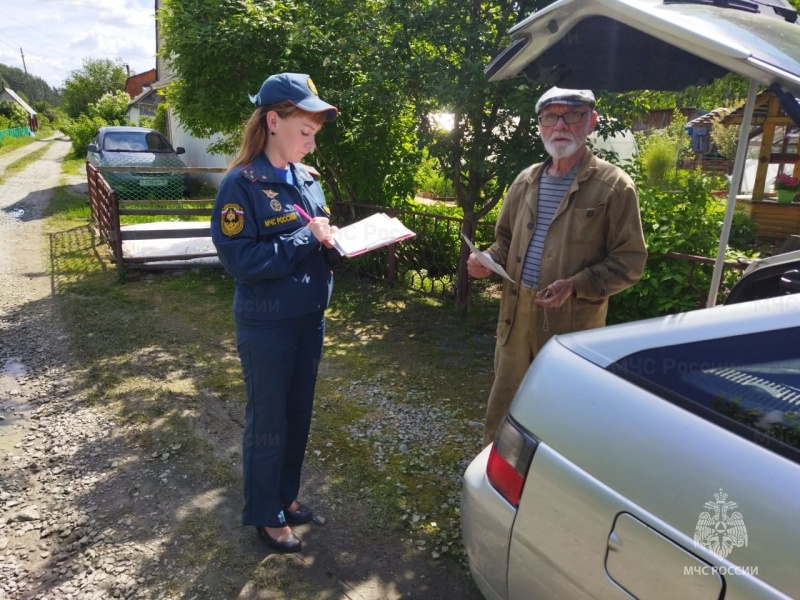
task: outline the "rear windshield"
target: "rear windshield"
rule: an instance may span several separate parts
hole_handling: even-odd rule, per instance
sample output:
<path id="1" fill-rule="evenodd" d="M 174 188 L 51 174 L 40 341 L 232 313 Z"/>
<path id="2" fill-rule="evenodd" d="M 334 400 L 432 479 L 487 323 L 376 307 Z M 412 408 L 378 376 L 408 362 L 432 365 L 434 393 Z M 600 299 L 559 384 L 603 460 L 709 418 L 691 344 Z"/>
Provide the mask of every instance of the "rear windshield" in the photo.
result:
<path id="1" fill-rule="evenodd" d="M 109 151 L 140 152 L 171 152 L 172 148 L 168 140 L 163 136 L 156 132 L 110 132 L 105 134 L 104 143 L 104 150 Z"/>
<path id="2" fill-rule="evenodd" d="M 791 328 L 648 350 L 627 357 L 610 368 L 622 375 L 756 443 L 798 460 L 800 447 L 800 328 Z"/>

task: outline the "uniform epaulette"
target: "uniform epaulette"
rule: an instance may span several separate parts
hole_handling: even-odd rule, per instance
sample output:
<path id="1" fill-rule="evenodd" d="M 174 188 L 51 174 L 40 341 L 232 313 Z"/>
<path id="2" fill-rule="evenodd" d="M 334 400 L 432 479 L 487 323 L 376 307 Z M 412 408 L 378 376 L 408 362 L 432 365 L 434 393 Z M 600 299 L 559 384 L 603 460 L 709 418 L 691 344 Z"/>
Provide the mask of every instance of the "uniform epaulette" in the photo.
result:
<path id="1" fill-rule="evenodd" d="M 320 173 L 313 167 L 306 165 L 302 163 L 297 163 L 302 167 L 311 175 L 318 178 L 321 177 Z"/>
<path id="2" fill-rule="evenodd" d="M 253 163 L 250 163 L 238 169 L 240 174 L 251 182 L 254 182 L 258 180 L 258 176 L 257 176 L 254 168 L 253 167 Z"/>

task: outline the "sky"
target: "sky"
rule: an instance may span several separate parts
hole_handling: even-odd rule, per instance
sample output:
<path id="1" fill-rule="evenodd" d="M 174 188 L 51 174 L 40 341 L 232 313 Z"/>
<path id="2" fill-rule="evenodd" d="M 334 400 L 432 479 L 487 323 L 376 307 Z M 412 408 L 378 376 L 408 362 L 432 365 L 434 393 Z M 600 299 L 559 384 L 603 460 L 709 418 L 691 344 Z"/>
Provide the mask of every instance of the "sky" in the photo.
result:
<path id="1" fill-rule="evenodd" d="M 0 0 L 0 63 L 26 71 L 29 75 L 41 77 L 53 88 L 61 88 L 71 72 L 82 70 L 85 59 L 109 59 L 129 66 L 131 76 L 155 68 L 155 0 Z"/>

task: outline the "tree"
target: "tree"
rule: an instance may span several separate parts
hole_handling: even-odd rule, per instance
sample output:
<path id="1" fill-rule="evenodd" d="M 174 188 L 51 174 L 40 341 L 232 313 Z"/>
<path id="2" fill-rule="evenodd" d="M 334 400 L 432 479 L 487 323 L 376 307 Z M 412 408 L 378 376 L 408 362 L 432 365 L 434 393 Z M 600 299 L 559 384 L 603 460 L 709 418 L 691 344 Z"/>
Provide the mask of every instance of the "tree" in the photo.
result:
<path id="1" fill-rule="evenodd" d="M 725 126 L 722 122 L 723 118 L 731 113 L 731 109 L 726 109 L 722 114 L 712 122 L 710 137 L 719 154 L 732 161 L 735 157 L 740 133 L 740 125 L 734 125 Z"/>
<path id="2" fill-rule="evenodd" d="M 254 108 L 247 96 L 256 92 L 269 74 L 285 71 L 309 73 L 324 99 L 340 108 L 340 118 L 321 129 L 318 151 L 306 158 L 320 170 L 327 188 L 336 200 L 389 204 L 411 194 L 417 151 L 413 131 L 415 118 L 402 87 L 407 79 L 395 77 L 401 69 L 394 58 L 389 25 L 383 11 L 385 0 L 367 3 L 343 3 L 333 0 L 314 0 L 291 2 L 243 2 L 239 0 L 167 0 L 158 16 L 164 36 L 163 53 L 180 77 L 167 90 L 166 99 L 188 129 L 200 138 L 220 132 L 227 137 L 210 149 L 230 153 L 235 151 L 243 123 Z"/>
<path id="3" fill-rule="evenodd" d="M 44 80 L 39 77 L 27 74 L 19 68 L 9 66 L 4 64 L 0 64 L 0 79 L 23 98 L 32 106 L 38 101 L 45 101 L 52 105 L 58 105 L 60 98 L 58 91 L 50 87 Z"/>
<path id="4" fill-rule="evenodd" d="M 126 72 L 121 63 L 106 59 L 94 59 L 88 58 L 83 60 L 83 66 L 81 70 L 72 71 L 66 80 L 62 94 L 62 101 L 61 106 L 70 118 L 76 118 L 82 114 L 86 114 L 90 105 L 98 101 L 105 93 L 112 93 L 124 90 L 126 81 Z"/>

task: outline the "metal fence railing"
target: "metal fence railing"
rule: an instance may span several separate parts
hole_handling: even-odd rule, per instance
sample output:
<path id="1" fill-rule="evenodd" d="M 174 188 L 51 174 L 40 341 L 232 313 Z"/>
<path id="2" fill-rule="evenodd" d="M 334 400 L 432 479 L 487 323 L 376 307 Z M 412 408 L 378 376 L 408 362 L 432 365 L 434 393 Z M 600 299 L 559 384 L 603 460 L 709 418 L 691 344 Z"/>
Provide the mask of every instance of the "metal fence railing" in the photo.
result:
<path id="1" fill-rule="evenodd" d="M 395 209 L 372 205 L 335 202 L 331 206 L 331 218 L 333 223 L 340 227 L 364 218 L 376 212 L 384 212 L 399 219 L 407 227 L 417 233 L 414 237 L 344 261 L 339 268 L 355 271 L 364 275 L 402 285 L 407 288 L 434 295 L 453 296 L 457 288 L 458 264 L 461 248 L 461 233 L 464 219 L 426 212 L 403 209 Z M 478 234 L 483 239 L 493 238 L 494 222 L 478 222 Z"/>

